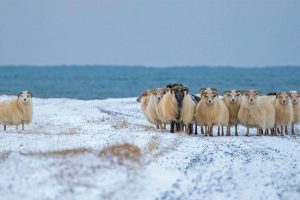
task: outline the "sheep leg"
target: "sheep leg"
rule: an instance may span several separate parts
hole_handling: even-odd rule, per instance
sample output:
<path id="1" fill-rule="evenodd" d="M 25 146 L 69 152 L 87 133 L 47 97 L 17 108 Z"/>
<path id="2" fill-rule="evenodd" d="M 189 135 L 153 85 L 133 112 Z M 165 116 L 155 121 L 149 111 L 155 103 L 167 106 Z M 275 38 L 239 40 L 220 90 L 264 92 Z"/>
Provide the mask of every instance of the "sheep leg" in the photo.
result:
<path id="1" fill-rule="evenodd" d="M 194 132 L 196 136 L 198 134 L 197 129 L 197 124 L 195 124 L 195 132 Z"/>
<path id="2" fill-rule="evenodd" d="M 257 134 L 255 135 L 259 136 L 260 134 L 260 129 L 259 128 L 255 128 L 257 129 Z"/>
<path id="3" fill-rule="evenodd" d="M 244 136 L 249 136 L 249 127 L 247 127 L 246 135 Z"/>
<path id="4" fill-rule="evenodd" d="M 220 136 L 220 126 L 218 126 L 218 130 L 217 135 Z"/>
<path id="5" fill-rule="evenodd" d="M 4 131 L 6 131 L 6 125 L 4 125 Z"/>
<path id="6" fill-rule="evenodd" d="M 224 135 L 224 129 L 223 128 L 225 127 L 221 126 L 221 133 L 223 137 Z"/>
<path id="7" fill-rule="evenodd" d="M 193 124 L 189 124 L 189 129 L 188 127 L 189 131 L 189 134 L 192 134 L 193 132 Z"/>
<path id="8" fill-rule="evenodd" d="M 267 136 L 269 133 L 269 129 L 265 129 L 265 135 Z"/>
<path id="9" fill-rule="evenodd" d="M 236 123 L 235 128 L 235 136 L 238 136 L 237 125 Z"/>
<path id="10" fill-rule="evenodd" d="M 159 128 L 159 124 L 157 122 L 156 127 L 158 130 Z"/>
<path id="11" fill-rule="evenodd" d="M 24 130 L 24 121 L 22 121 L 22 130 Z"/>
<path id="12" fill-rule="evenodd" d="M 230 136 L 231 135 L 230 132 L 231 127 L 229 126 L 227 126 L 226 132 L 226 136 Z"/>
<path id="13" fill-rule="evenodd" d="M 285 134 L 288 135 L 287 125 L 286 127 L 285 125 Z"/>
<path id="14" fill-rule="evenodd" d="M 285 135 L 284 134 L 283 130 L 283 126 L 281 124 L 280 129 L 281 136 Z"/>
<path id="15" fill-rule="evenodd" d="M 18 125 L 16 125 L 16 130 L 18 130 Z"/>
<path id="16" fill-rule="evenodd" d="M 177 122 L 179 123 L 176 123 L 176 130 L 177 132 L 181 131 L 181 123 Z"/>
<path id="17" fill-rule="evenodd" d="M 213 126 L 210 126 L 210 131 L 209 135 L 212 136 L 213 136 Z"/>
<path id="18" fill-rule="evenodd" d="M 171 121 L 170 129 L 170 133 L 174 133 L 175 126 L 175 122 L 173 121 Z"/>
<path id="19" fill-rule="evenodd" d="M 201 128 L 201 134 L 204 134 L 204 129 L 202 125 Z"/>
<path id="20" fill-rule="evenodd" d="M 294 128 L 294 123 L 292 123 L 292 135 L 296 134 L 295 133 Z"/>
<path id="21" fill-rule="evenodd" d="M 208 131 L 208 126 L 205 126 L 205 135 L 206 137 L 209 133 L 208 134 L 209 129 Z"/>
<path id="22" fill-rule="evenodd" d="M 281 134 L 280 131 L 279 127 L 278 129 L 277 127 L 277 133 L 280 134 Z"/>

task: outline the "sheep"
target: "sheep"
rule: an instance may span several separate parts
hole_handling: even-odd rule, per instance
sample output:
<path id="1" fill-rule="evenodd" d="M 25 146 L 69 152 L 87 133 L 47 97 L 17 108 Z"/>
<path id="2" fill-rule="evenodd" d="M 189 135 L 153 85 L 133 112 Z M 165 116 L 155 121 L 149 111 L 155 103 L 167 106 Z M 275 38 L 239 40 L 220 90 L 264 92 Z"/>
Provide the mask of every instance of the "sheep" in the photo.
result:
<path id="1" fill-rule="evenodd" d="M 157 129 L 161 128 L 165 128 L 162 125 L 162 123 L 159 116 L 158 115 L 157 108 L 163 95 L 166 93 L 166 89 L 161 88 L 158 88 L 154 89 L 149 89 L 148 91 L 144 92 L 137 98 L 137 102 L 140 102 L 141 106 L 141 109 L 149 122 L 153 124 L 155 124 Z"/>
<path id="2" fill-rule="evenodd" d="M 235 136 L 238 136 L 237 127 L 237 126 L 239 122 L 238 117 L 238 113 L 240 108 L 241 102 L 241 91 L 237 90 L 233 89 L 235 90 L 228 90 L 224 92 L 223 100 L 225 103 L 229 111 L 229 125 L 227 131 L 227 136 L 230 136 L 230 126 L 235 126 Z"/>
<path id="3" fill-rule="evenodd" d="M 201 99 L 199 103 L 197 104 L 195 113 L 195 117 L 197 124 L 201 125 L 205 125 L 208 127 L 208 131 L 206 131 L 205 135 L 210 134 L 208 135 L 213 136 L 213 126 L 216 125 L 228 126 L 229 120 L 229 112 L 223 100 L 218 99 L 218 93 L 217 89 L 213 88 L 202 88 L 200 91 L 201 95 Z"/>
<path id="4" fill-rule="evenodd" d="M 22 124 L 22 130 L 24 130 L 24 124 L 28 124 L 32 122 L 33 109 L 32 102 L 32 93 L 27 91 L 23 91 L 18 94 L 17 99 L 14 100 L 1 103 L 0 110 L 0 124 L 3 124 L 4 128 L 4 131 L 6 131 L 6 126 L 9 125 L 16 125 L 16 129 L 18 130 L 18 125 Z"/>
<path id="5" fill-rule="evenodd" d="M 283 135 L 284 135 L 283 130 L 284 125 L 285 127 L 285 134 L 287 134 L 287 125 L 291 125 L 293 121 L 293 107 L 291 101 L 290 103 L 290 98 L 288 93 L 284 92 L 278 92 L 277 94 L 276 92 L 275 109 L 275 126 L 279 128 L 280 126 L 280 134 Z"/>
<path id="6" fill-rule="evenodd" d="M 175 129 L 175 123 L 179 124 L 180 122 L 180 109 L 182 108 L 182 104 L 184 96 L 184 92 L 182 87 L 176 86 L 172 88 L 167 92 L 166 93 L 161 100 L 161 103 L 158 105 L 161 110 L 161 112 L 159 115 L 163 123 L 170 123 L 171 125 L 170 132 L 173 133 L 175 132 L 174 127 Z M 176 131 L 178 131 L 180 127 L 176 126 Z"/>
<path id="7" fill-rule="evenodd" d="M 186 128 L 186 132 L 189 134 L 192 134 L 193 130 L 194 113 L 195 111 L 196 104 L 194 100 L 192 99 L 196 98 L 191 95 L 187 93 L 189 93 L 189 89 L 187 87 L 183 87 L 184 95 L 183 101 L 182 102 L 182 106 L 180 110 L 180 120 Z"/>
<path id="8" fill-rule="evenodd" d="M 247 136 L 249 135 L 249 128 L 256 128 L 257 130 L 257 135 L 261 135 L 261 130 L 263 129 L 274 128 L 275 122 L 275 107 L 274 103 L 276 99 L 271 96 L 258 97 L 260 92 L 255 90 L 246 90 L 248 91 L 244 91 L 244 95 L 242 98 L 240 109 L 238 113 L 238 119 L 241 124 L 247 127 L 246 137 Z"/>
<path id="9" fill-rule="evenodd" d="M 289 92 L 290 99 L 292 103 L 293 113 L 292 131 L 293 136 L 295 134 L 294 125 L 300 122 L 300 106 L 299 101 L 300 93 L 294 90 L 293 90 Z"/>

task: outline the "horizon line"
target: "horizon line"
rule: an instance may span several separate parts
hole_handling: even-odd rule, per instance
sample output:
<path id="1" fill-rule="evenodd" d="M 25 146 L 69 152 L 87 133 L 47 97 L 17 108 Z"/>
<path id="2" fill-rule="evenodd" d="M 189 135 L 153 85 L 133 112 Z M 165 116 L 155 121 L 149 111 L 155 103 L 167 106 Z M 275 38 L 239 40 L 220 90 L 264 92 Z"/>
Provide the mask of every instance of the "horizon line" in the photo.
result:
<path id="1" fill-rule="evenodd" d="M 300 65 L 260 65 L 246 66 L 240 65 L 242 66 L 232 65 L 168 65 L 164 66 L 144 65 L 127 65 L 107 64 L 56 64 L 50 65 L 22 64 L 0 64 L 0 68 L 7 67 L 34 67 L 38 68 L 47 67 L 119 67 L 123 67 L 144 68 L 184 68 L 182 67 L 189 68 L 295 68 L 300 67 Z"/>

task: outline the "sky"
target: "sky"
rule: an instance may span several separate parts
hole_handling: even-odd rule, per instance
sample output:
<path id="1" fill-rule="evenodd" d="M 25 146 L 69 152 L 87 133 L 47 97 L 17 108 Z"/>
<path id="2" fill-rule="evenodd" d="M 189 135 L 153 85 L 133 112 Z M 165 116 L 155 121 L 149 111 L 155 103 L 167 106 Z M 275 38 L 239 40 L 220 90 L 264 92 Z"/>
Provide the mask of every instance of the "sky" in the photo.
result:
<path id="1" fill-rule="evenodd" d="M 160 66 L 197 66 L 201 65 L 218 66 L 263 66 L 300 65 L 300 0 L 163 0 L 40 0 L 0 0 L 0 65 L 70 65 L 74 64 L 129 65 Z"/>

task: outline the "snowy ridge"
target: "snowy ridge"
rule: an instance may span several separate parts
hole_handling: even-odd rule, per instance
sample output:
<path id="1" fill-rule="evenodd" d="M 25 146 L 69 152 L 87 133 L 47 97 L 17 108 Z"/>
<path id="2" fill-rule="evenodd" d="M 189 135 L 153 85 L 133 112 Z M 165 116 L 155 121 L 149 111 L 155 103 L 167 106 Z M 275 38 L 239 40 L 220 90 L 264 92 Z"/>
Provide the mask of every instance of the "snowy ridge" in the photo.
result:
<path id="1" fill-rule="evenodd" d="M 299 133 L 295 136 L 255 136 L 256 130 L 251 130 L 252 136 L 244 137 L 244 127 L 240 126 L 238 131 L 240 136 L 220 137 L 188 136 L 184 134 L 171 134 L 166 131 L 158 131 L 146 121 L 134 98 L 95 100 L 87 101 L 68 99 L 41 99 L 33 98 L 34 116 L 32 124 L 25 127 L 25 131 L 17 131 L 11 125 L 5 133 L 1 125 L 0 134 L 0 193 L 1 199 L 76 199 L 180 199 L 184 200 L 189 199 L 300 199 L 300 140 Z M 139 162 L 120 164 L 98 155 L 100 151 L 113 145 L 128 143 L 139 148 L 141 153 Z M 1 100 L 15 97 L 0 96 Z"/>

